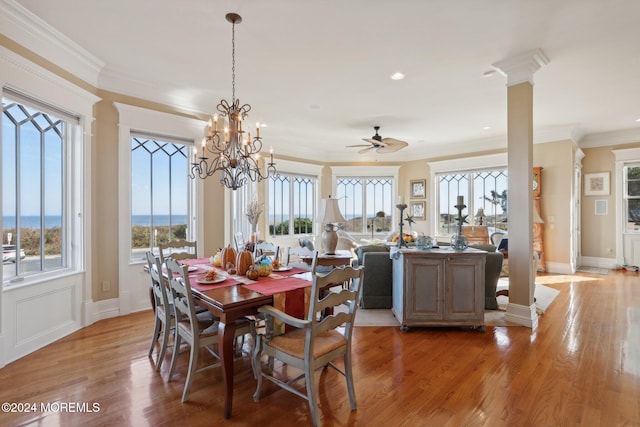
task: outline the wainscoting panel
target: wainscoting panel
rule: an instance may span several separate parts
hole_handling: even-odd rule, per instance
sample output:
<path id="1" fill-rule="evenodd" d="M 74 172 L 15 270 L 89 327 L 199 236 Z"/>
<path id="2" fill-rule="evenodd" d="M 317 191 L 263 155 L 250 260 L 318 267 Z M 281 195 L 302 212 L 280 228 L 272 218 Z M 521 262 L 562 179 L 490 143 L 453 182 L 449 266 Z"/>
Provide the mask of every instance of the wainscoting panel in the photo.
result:
<path id="1" fill-rule="evenodd" d="M 3 292 L 2 307 L 3 344 L 4 348 L 3 356 L 5 360 L 0 360 L 0 366 L 15 360 L 55 341 L 77 330 L 82 327 L 83 293 L 84 276 L 80 274 L 67 276 L 25 286 L 7 289 Z"/>

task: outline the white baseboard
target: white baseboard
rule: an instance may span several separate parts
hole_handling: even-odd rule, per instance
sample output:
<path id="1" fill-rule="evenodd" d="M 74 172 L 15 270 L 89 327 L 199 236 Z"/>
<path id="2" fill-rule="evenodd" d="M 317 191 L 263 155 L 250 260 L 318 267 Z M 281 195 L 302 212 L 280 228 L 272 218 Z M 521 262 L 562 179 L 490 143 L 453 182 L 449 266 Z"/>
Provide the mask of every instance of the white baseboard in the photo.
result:
<path id="1" fill-rule="evenodd" d="M 615 269 L 617 263 L 615 258 L 586 257 L 584 255 L 581 259 L 581 266 L 592 267 L 604 268 L 609 269 Z"/>
<path id="2" fill-rule="evenodd" d="M 548 273 L 561 274 L 572 274 L 576 271 L 572 271 L 571 264 L 567 263 L 548 262 L 548 260 L 545 264 L 546 270 L 544 271 Z"/>
<path id="3" fill-rule="evenodd" d="M 119 316 L 120 314 L 119 298 L 113 298 L 105 300 L 98 301 L 93 303 L 93 322 L 105 319 Z"/>

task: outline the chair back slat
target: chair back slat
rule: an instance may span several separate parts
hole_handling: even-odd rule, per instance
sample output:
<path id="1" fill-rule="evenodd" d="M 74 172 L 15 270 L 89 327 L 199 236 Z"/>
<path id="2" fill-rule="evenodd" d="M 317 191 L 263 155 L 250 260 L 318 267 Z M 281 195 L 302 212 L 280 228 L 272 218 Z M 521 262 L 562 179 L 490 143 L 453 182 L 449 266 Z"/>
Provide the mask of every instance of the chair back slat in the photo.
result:
<path id="1" fill-rule="evenodd" d="M 179 264 L 176 260 L 169 258 L 166 262 L 167 271 L 170 279 L 170 283 L 173 299 L 173 304 L 176 312 L 175 314 L 177 319 L 186 319 L 190 322 L 193 334 L 195 335 L 199 334 L 198 325 L 196 318 L 195 305 L 191 289 L 188 273 L 188 266 Z"/>
<path id="2" fill-rule="evenodd" d="M 169 306 L 169 298 L 166 283 L 167 283 L 162 275 L 162 269 L 160 259 L 149 250 L 146 254 L 147 262 L 150 276 L 151 276 L 153 294 L 156 310 L 158 307 L 162 307 L 167 310 Z"/>
<path id="3" fill-rule="evenodd" d="M 335 328 L 345 323 L 345 337 L 350 337 L 360 294 L 361 281 L 363 276 L 364 267 L 341 266 L 326 274 L 314 273 L 313 278 L 312 294 L 307 321 L 311 321 L 311 340 L 316 335 L 324 331 Z M 331 290 L 345 283 L 349 284 L 348 288 L 335 291 Z"/>
<path id="4" fill-rule="evenodd" d="M 193 259 L 197 259 L 197 241 L 177 240 L 173 240 L 163 244 L 159 244 L 160 259 L 162 264 L 166 263 L 166 259 L 170 258 L 176 260 Z"/>

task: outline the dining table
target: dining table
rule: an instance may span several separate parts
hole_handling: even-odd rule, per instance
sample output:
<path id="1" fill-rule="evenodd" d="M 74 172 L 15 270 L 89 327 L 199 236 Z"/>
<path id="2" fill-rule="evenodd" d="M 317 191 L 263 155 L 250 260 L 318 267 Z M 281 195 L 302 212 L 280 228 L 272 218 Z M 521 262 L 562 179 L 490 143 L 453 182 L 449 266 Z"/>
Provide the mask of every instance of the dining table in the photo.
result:
<path id="1" fill-rule="evenodd" d="M 283 267 L 281 271 L 273 271 L 267 276 L 252 280 L 240 275 L 229 274 L 221 268 L 212 266 L 207 258 L 184 260 L 183 263 L 189 266 L 189 278 L 194 298 L 201 307 L 205 308 L 220 319 L 218 325 L 218 345 L 224 389 L 224 417 L 228 419 L 232 414 L 234 375 L 233 365 L 235 332 L 238 325 L 237 321 L 256 314 L 262 305 L 272 305 L 296 317 L 304 317 L 308 308 L 309 295 L 312 284 L 310 273 L 303 269 L 292 267 Z M 217 280 L 208 281 L 203 278 L 205 273 L 214 268 L 219 276 L 218 283 L 209 283 Z"/>

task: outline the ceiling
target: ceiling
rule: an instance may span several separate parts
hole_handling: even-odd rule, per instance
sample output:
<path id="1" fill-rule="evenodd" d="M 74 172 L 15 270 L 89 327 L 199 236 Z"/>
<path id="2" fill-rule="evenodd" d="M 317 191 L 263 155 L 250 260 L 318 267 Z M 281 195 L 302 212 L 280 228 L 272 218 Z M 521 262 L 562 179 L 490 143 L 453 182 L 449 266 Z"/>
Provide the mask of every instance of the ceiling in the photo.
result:
<path id="1" fill-rule="evenodd" d="M 99 65 L 97 87 L 171 105 L 184 111 L 204 115 L 212 114 L 221 98 L 231 99 L 231 25 L 224 19 L 227 12 L 239 13 L 244 21 L 236 27 L 236 97 L 252 106 L 249 120 L 268 124 L 261 131 L 266 147 L 288 156 L 334 162 L 349 161 L 401 161 L 504 148 L 506 144 L 506 77 L 492 69 L 493 64 L 539 47 L 550 61 L 534 74 L 534 141 L 541 142 L 571 138 L 580 143 L 608 135 L 631 135 L 640 142 L 640 66 L 640 2 L 633 0 L 404 0 L 395 2 L 374 0 L 327 1 L 265 0 L 108 0 L 2 0 L 16 10 L 22 6 L 85 50 Z M 347 148 L 373 135 L 373 125 L 381 125 L 380 135 L 408 141 L 408 147 L 393 154 L 357 154 L 358 148 Z M 389 78 L 393 72 L 403 72 L 407 78 L 396 82 Z"/>

